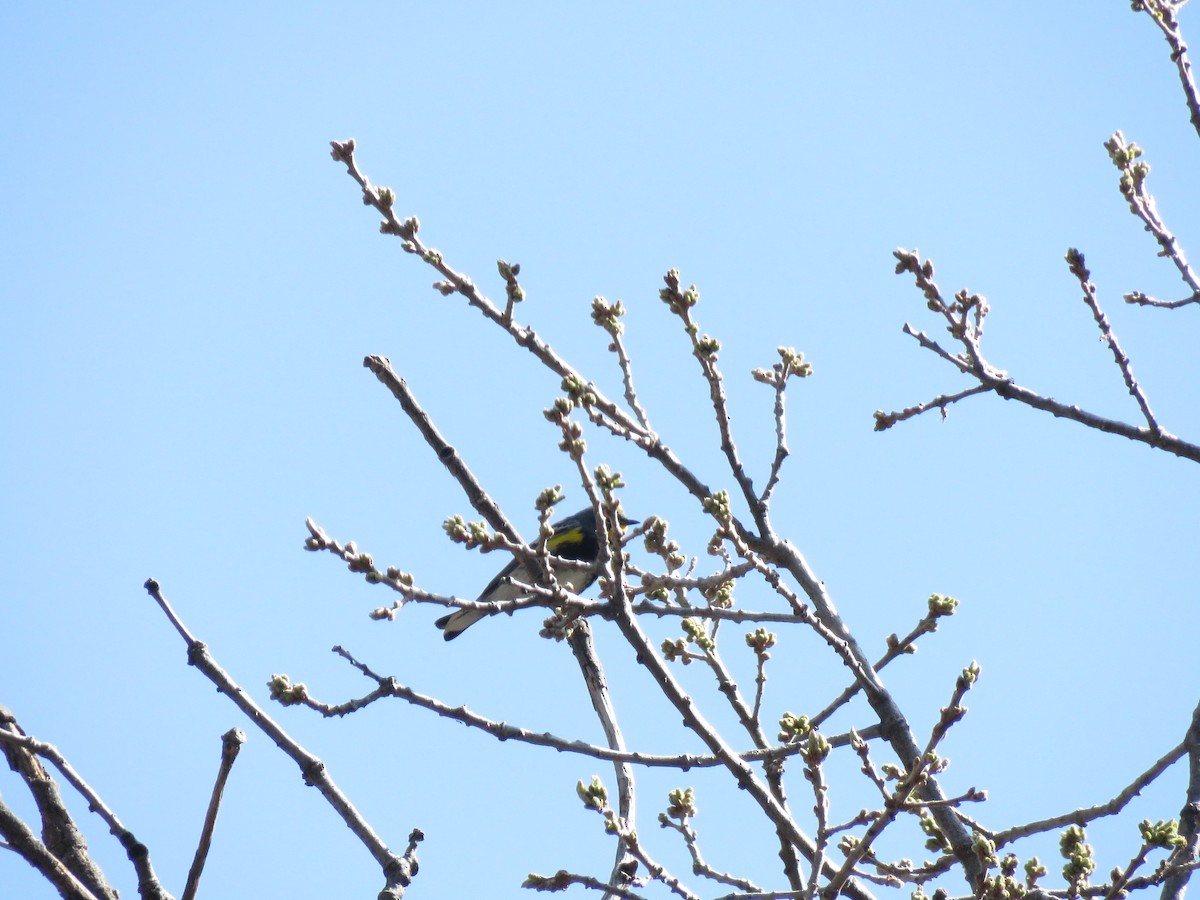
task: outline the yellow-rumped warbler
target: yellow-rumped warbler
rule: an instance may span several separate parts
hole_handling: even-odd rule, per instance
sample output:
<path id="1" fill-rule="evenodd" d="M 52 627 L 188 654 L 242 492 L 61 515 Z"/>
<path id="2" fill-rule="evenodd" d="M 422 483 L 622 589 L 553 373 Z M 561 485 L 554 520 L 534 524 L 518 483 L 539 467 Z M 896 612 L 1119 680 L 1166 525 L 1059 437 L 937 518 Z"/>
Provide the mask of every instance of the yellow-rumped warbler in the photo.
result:
<path id="1" fill-rule="evenodd" d="M 599 544 L 596 520 L 591 506 L 551 524 L 552 534 L 547 541 L 547 549 L 553 555 L 551 566 L 557 581 L 568 591 L 577 594 L 587 589 L 598 577 Z M 476 601 L 483 602 L 521 599 L 531 596 L 529 592 L 505 580 L 510 579 L 527 584 L 538 584 L 541 579 L 534 568 L 515 557 L 484 589 Z M 489 613 L 473 609 L 459 609 L 437 620 L 434 624 L 443 631 L 444 640 L 451 640 Z M 620 515 L 620 521 L 623 526 L 636 525 L 635 521 Z M 576 563 L 571 565 L 552 562 L 554 557 Z"/>

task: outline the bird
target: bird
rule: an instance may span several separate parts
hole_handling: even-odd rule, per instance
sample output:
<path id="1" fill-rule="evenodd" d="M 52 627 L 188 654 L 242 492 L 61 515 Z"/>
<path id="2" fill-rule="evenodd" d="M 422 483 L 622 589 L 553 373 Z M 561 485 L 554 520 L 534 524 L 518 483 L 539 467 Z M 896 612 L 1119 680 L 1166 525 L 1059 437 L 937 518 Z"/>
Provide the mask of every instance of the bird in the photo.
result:
<path id="1" fill-rule="evenodd" d="M 598 577 L 600 548 L 594 511 L 591 506 L 550 524 L 552 533 L 546 543 L 547 549 L 554 557 L 588 565 L 567 565 L 551 563 L 555 576 L 561 586 L 572 593 L 578 594 L 587 589 Z M 506 580 L 510 579 L 528 584 L 538 583 L 542 577 L 524 560 L 515 557 L 488 584 L 477 598 L 477 602 L 487 602 L 522 599 L 531 596 L 530 592 Z M 457 637 L 470 626 L 490 614 L 477 609 L 458 609 L 436 620 L 435 625 L 442 630 L 444 640 L 448 641 Z M 619 515 L 621 526 L 635 525 L 636 521 Z"/>

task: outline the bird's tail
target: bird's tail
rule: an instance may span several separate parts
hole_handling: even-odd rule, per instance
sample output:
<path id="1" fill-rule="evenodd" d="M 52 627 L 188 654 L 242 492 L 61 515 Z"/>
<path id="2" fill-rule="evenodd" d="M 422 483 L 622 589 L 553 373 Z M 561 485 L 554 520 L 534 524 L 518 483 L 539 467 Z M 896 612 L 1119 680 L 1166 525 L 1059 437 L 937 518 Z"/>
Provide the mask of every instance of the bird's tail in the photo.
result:
<path id="1" fill-rule="evenodd" d="M 476 622 L 485 617 L 485 613 L 474 609 L 460 609 L 438 619 L 434 624 L 443 631 L 443 638 L 447 641 L 452 640 Z"/>

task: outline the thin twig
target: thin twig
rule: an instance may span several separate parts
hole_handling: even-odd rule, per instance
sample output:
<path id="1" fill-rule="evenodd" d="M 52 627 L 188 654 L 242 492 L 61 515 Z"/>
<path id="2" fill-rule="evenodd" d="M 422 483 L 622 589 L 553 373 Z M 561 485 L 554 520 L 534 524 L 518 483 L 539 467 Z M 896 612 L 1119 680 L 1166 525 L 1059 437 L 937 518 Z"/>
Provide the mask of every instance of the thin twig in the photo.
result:
<path id="1" fill-rule="evenodd" d="M 1148 785 L 1156 779 L 1169 767 L 1183 757 L 1186 751 L 1186 741 L 1172 749 L 1110 800 L 1105 803 L 1077 810 L 996 832 L 993 839 L 997 849 L 1018 839 L 1075 824 L 1083 826 L 1094 820 L 1118 813 Z"/>
<path id="2" fill-rule="evenodd" d="M 339 645 L 332 650 L 377 684 L 377 688 L 363 697 L 337 704 L 323 703 L 312 696 L 305 687 L 280 680 L 278 692 L 285 703 L 299 703 L 326 717 L 340 717 L 360 710 L 382 698 L 393 697 L 490 734 L 502 741 L 516 741 L 582 755 L 609 762 L 621 762 L 650 767 L 681 769 L 708 768 L 725 765 L 719 756 L 702 754 L 655 755 L 639 751 L 619 750 L 560 737 L 547 732 L 528 729 L 484 717 L 462 706 L 452 706 L 399 683 L 395 678 L 377 674 Z M 748 763 L 785 759 L 802 751 L 798 744 L 735 752 L 738 758 Z M 826 738 L 833 747 L 850 745 L 850 734 L 840 734 Z M 860 730 L 863 735 L 878 736 L 878 725 Z"/>
<path id="3" fill-rule="evenodd" d="M 786 379 L 780 379 L 775 388 L 774 416 L 776 439 L 775 454 L 771 464 L 766 484 L 759 499 L 760 504 L 769 506 L 771 497 L 781 478 L 783 464 L 791 453 L 787 441 L 786 400 Z"/>
<path id="4" fill-rule="evenodd" d="M 945 606 L 938 607 L 938 594 L 930 599 L 930 610 L 904 638 L 896 638 L 894 634 L 889 638 L 887 652 L 872 666 L 876 674 L 900 656 L 916 652 L 915 640 L 927 633 L 934 633 L 937 629 L 937 620 L 948 614 Z M 861 684 L 856 680 L 811 720 L 813 727 L 818 727 L 858 693 L 861 689 Z"/>
<path id="5" fill-rule="evenodd" d="M 1118 129 L 1104 145 L 1113 163 L 1120 172 L 1119 189 L 1129 206 L 1131 213 L 1143 222 L 1145 230 L 1153 236 L 1160 247 L 1159 256 L 1171 259 L 1184 283 L 1191 289 L 1191 296 L 1175 301 L 1165 301 L 1150 297 L 1141 292 L 1127 293 L 1124 298 L 1127 303 L 1164 308 L 1176 308 L 1200 301 L 1200 284 L 1175 236 L 1168 228 L 1158 212 L 1155 199 L 1146 188 L 1146 181 L 1150 172 L 1150 166 L 1142 157 L 1144 151 L 1135 143 L 1126 141 L 1122 132 Z"/>
<path id="6" fill-rule="evenodd" d="M 689 889 L 683 882 L 668 869 L 648 854 L 641 844 L 636 833 L 625 826 L 618 824 L 617 829 L 618 835 L 629 848 L 629 852 L 645 867 L 650 878 L 663 884 L 674 894 L 684 900 L 702 900 L 699 896 Z"/>
<path id="7" fill-rule="evenodd" d="M 811 783 L 814 797 L 814 805 L 813 809 L 816 821 L 816 850 L 806 890 L 806 900 L 816 899 L 818 885 L 830 837 L 828 818 L 829 810 L 828 785 L 824 777 L 823 760 L 817 753 L 805 753 L 806 764 L 804 771 L 805 778 Z M 807 740 L 811 747 L 821 739 L 816 733 Z"/>
<path id="8" fill-rule="evenodd" d="M 875 818 L 849 851 L 841 867 L 824 889 L 831 897 L 836 895 L 859 863 L 870 850 L 874 842 L 901 811 L 907 807 L 909 797 L 917 791 L 920 784 L 928 777 L 928 757 L 923 755 L 914 759 L 906 774 L 897 782 L 895 789 L 887 799 L 882 814 Z"/>
<path id="9" fill-rule="evenodd" d="M 1200 98 L 1192 71 L 1187 45 L 1184 41 L 1175 13 L 1187 0 L 1140 0 L 1134 7 L 1140 6 L 1160 29 L 1171 48 L 1171 59 L 1175 63 L 1189 112 L 1189 118 L 1198 135 L 1200 135 Z"/>
<path id="10" fill-rule="evenodd" d="M 1149 852 L 1155 846 L 1144 842 L 1139 848 L 1137 852 L 1123 870 L 1114 870 L 1112 879 L 1103 900 L 1114 900 L 1126 896 L 1125 890 L 1133 875 L 1146 862 Z"/>
<path id="11" fill-rule="evenodd" d="M 665 814 L 659 814 L 660 827 L 672 829 L 681 835 L 692 859 L 692 869 L 693 873 L 725 885 L 745 891 L 756 891 L 760 890 L 753 882 L 727 873 L 718 871 L 706 862 L 700 850 L 698 832 L 686 822 L 686 818 L 679 822 L 674 822 Z"/>
<path id="12" fill-rule="evenodd" d="M 874 431 L 883 431 L 902 421 L 909 419 L 935 408 L 940 410 L 943 419 L 947 418 L 947 407 L 967 397 L 992 390 L 988 385 L 978 385 L 956 393 L 939 395 L 928 401 L 897 411 L 888 413 L 878 410 L 874 413 L 875 422 Z"/>
<path id="13" fill-rule="evenodd" d="M 986 304 L 980 296 L 960 292 L 953 303 L 946 303 L 932 279 L 932 265 L 927 259 L 922 263 L 915 252 L 897 250 L 894 254 L 899 261 L 896 272 L 910 272 L 927 299 L 928 306 L 948 319 L 950 332 L 963 345 L 966 352 L 957 357 L 950 354 L 924 334 L 906 325 L 905 330 L 923 346 L 936 352 L 960 370 L 972 376 L 984 387 L 1000 396 L 1105 433 L 1116 434 L 1195 462 L 1200 462 L 1200 447 L 1158 428 L 1142 427 L 1110 419 L 1038 394 L 1017 384 L 1004 372 L 995 368 L 985 361 L 977 343 L 981 327 L 971 322 L 972 314 L 978 320 L 986 311 Z"/>
<path id="14" fill-rule="evenodd" d="M 496 531 L 506 536 L 515 543 L 523 543 L 516 529 L 486 492 L 452 445 L 441 435 L 428 414 L 419 404 L 405 380 L 395 373 L 388 359 L 378 356 L 367 356 L 362 364 L 374 373 L 380 382 L 388 388 L 443 464 L 463 489 L 468 501 L 489 523 Z"/>
<path id="15" fill-rule="evenodd" d="M 199 886 L 199 882 L 210 848 L 220 804 L 228 778 L 241 747 L 246 739 L 244 732 L 237 728 L 232 728 L 222 736 L 222 751 L 218 774 L 213 789 L 194 859 L 189 871 L 181 900 L 194 900 Z"/>
<path id="16" fill-rule="evenodd" d="M 629 900 L 648 900 L 643 896 L 622 885 L 603 882 L 591 876 L 570 873 L 565 870 L 559 870 L 555 875 L 547 876 L 530 873 L 521 887 L 540 892 L 560 892 L 572 885 L 576 885 Z"/>
<path id="17" fill-rule="evenodd" d="M 621 370 L 626 402 L 634 413 L 642 428 L 649 435 L 653 433 L 647 412 L 638 399 L 633 380 L 632 364 L 623 341 L 624 326 L 621 320 L 625 313 L 624 304 L 619 300 L 610 305 L 603 297 L 596 297 L 593 301 L 592 319 L 599 326 L 605 329 L 611 338 L 609 349 L 617 355 L 619 366 Z"/>
<path id="18" fill-rule="evenodd" d="M 756 714 L 747 703 L 740 690 L 716 648 L 715 641 L 711 648 L 703 648 L 703 657 L 716 679 L 718 690 L 724 696 L 755 747 L 763 750 L 770 746 L 770 742 L 763 730 Z M 757 693 L 761 698 L 761 687 Z"/>
<path id="19" fill-rule="evenodd" d="M 751 476 L 747 473 L 732 435 L 723 376 L 717 362 L 720 343 L 707 335 L 701 336 L 698 325 L 692 319 L 691 311 L 700 294 L 694 284 L 685 290 L 681 290 L 678 270 L 671 269 L 663 279 L 667 286 L 661 293 L 662 298 L 681 320 L 692 345 L 693 355 L 700 365 L 703 376 L 709 387 L 710 399 L 720 438 L 720 448 L 726 459 L 732 476 L 737 483 L 758 528 L 763 531 L 766 527 L 766 509 L 756 495 Z"/>
<path id="20" fill-rule="evenodd" d="M 1162 432 L 1150 408 L 1144 393 L 1132 372 L 1131 362 L 1120 346 L 1116 335 L 1098 302 L 1096 289 L 1090 278 L 1090 273 L 1086 266 L 1083 254 L 1073 248 L 1067 251 L 1066 257 L 1070 270 L 1079 282 L 1083 293 L 1083 298 L 1100 330 L 1102 338 L 1109 346 L 1129 392 L 1135 399 L 1150 429 L 1155 432 Z"/>

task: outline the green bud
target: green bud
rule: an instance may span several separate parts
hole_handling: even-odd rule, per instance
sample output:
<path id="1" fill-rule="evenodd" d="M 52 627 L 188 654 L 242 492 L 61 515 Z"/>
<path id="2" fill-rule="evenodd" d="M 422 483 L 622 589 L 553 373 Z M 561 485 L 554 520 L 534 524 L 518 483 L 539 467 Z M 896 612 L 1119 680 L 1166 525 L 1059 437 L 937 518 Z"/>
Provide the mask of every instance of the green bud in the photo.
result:
<path id="1" fill-rule="evenodd" d="M 706 334 L 697 342 L 697 348 L 698 352 L 702 357 L 715 360 L 722 344 L 716 339 Z"/>
<path id="2" fill-rule="evenodd" d="M 607 790 L 597 776 L 593 776 L 591 783 L 586 785 L 582 780 L 577 783 L 577 793 L 587 809 L 602 810 L 607 804 Z"/>
<path id="3" fill-rule="evenodd" d="M 1036 856 L 1031 858 L 1024 864 L 1024 869 L 1026 877 L 1026 886 L 1031 889 L 1034 888 L 1038 879 L 1047 874 L 1048 870 L 1045 866 L 1041 865 Z"/>
<path id="4" fill-rule="evenodd" d="M 788 376 L 807 377 L 812 374 L 812 365 L 804 360 L 804 354 L 791 347 L 779 346 L 777 351 L 781 358 L 781 365 Z"/>
<path id="5" fill-rule="evenodd" d="M 666 812 L 669 817 L 682 820 L 689 817 L 693 817 L 697 815 L 694 790 L 691 786 L 685 789 L 673 789 L 668 796 L 669 805 Z"/>
<path id="6" fill-rule="evenodd" d="M 1169 850 L 1183 846 L 1188 840 L 1178 832 L 1178 823 L 1174 820 L 1160 820 L 1152 824 L 1148 820 L 1144 820 L 1138 825 L 1144 843 L 1152 847 Z"/>
<path id="7" fill-rule="evenodd" d="M 674 662 L 682 659 L 685 665 L 690 661 L 686 655 L 686 641 L 682 638 L 671 640 L 664 640 L 661 645 L 661 651 L 665 659 L 670 662 Z"/>
<path id="8" fill-rule="evenodd" d="M 607 465 L 601 464 L 594 469 L 594 477 L 597 484 L 605 494 L 609 494 L 625 486 L 620 473 L 611 471 Z"/>
<path id="9" fill-rule="evenodd" d="M 1063 831 L 1060 840 L 1060 853 L 1067 861 L 1063 868 L 1063 877 L 1068 883 L 1076 888 L 1086 882 L 1087 878 L 1095 869 L 1094 852 L 1092 846 L 1086 843 L 1086 834 L 1083 828 L 1073 824 Z"/>
<path id="10" fill-rule="evenodd" d="M 828 740 L 818 732 L 813 732 L 807 740 L 803 752 L 804 759 L 811 766 L 817 766 L 824 762 L 831 750 L 831 746 Z"/>
<path id="11" fill-rule="evenodd" d="M 538 512 L 544 512 L 552 508 L 563 500 L 564 496 L 561 485 L 556 485 L 551 488 L 546 488 L 541 491 L 535 503 L 535 507 Z"/>
<path id="12" fill-rule="evenodd" d="M 270 693 L 270 698 L 284 706 L 288 706 L 300 704 L 308 697 L 306 685 L 302 683 L 292 683 L 286 674 L 275 674 L 267 683 Z"/>
<path id="13" fill-rule="evenodd" d="M 798 716 L 790 712 L 784 712 L 779 721 L 780 732 L 777 739 L 782 742 L 791 743 L 808 737 L 813 731 L 808 716 L 802 715 Z"/>
<path id="14" fill-rule="evenodd" d="M 938 617 L 949 616 L 954 614 L 956 608 L 960 602 L 951 597 L 937 594 L 932 594 L 928 601 L 928 608 L 931 615 Z"/>
<path id="15" fill-rule="evenodd" d="M 728 523 L 732 517 L 729 495 L 727 491 L 721 490 L 703 500 L 703 509 L 723 524 Z"/>
<path id="16" fill-rule="evenodd" d="M 776 634 L 760 627 L 754 631 L 745 635 L 746 644 L 758 655 L 763 656 L 770 656 L 765 652 L 776 644 Z"/>

